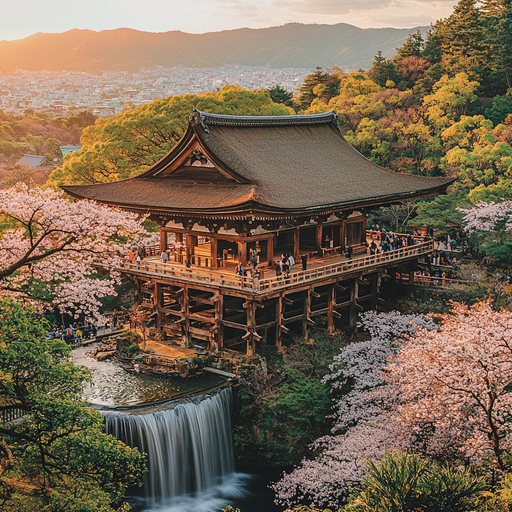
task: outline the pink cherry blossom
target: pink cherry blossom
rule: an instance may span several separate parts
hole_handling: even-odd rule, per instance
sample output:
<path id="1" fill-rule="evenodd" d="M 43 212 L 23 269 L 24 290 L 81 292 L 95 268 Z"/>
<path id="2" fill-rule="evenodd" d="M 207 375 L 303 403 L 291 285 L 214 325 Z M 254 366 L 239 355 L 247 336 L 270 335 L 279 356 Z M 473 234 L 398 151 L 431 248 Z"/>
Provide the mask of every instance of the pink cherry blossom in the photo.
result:
<path id="1" fill-rule="evenodd" d="M 71 201 L 60 192 L 50 189 L 46 190 L 20 183 L 13 187 L 0 190 L 0 216 L 13 226 L 0 234 L 0 291 L 4 295 L 52 304 L 69 311 L 74 310 L 75 314 L 98 315 L 99 298 L 115 294 L 114 285 L 120 277 L 114 273 L 107 277 L 100 278 L 96 260 L 100 257 L 102 266 L 107 269 L 114 267 L 116 261 L 127 254 L 130 246 L 148 236 L 136 215 L 89 201 Z"/>

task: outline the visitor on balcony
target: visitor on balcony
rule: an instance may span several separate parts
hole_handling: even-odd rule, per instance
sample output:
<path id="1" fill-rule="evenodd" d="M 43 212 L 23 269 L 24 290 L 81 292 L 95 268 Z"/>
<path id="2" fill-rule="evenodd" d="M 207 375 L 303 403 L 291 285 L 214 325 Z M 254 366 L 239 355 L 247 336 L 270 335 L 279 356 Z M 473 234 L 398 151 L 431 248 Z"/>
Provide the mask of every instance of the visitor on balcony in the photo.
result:
<path id="1" fill-rule="evenodd" d="M 308 255 L 304 254 L 299 257 L 301 257 L 302 271 L 306 271 L 307 269 L 307 256 Z"/>
<path id="2" fill-rule="evenodd" d="M 161 255 L 160 255 L 162 262 L 162 263 L 166 264 L 168 259 L 168 256 L 166 251 L 162 251 Z"/>

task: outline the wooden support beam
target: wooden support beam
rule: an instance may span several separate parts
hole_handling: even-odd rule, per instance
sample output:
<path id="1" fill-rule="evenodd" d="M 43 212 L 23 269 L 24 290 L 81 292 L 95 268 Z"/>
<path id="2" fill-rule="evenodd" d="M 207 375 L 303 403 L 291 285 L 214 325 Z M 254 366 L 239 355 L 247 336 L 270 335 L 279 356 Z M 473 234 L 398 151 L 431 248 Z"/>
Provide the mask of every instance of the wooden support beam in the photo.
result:
<path id="1" fill-rule="evenodd" d="M 371 282 L 372 283 L 371 296 L 372 294 L 371 301 L 371 307 L 374 311 L 377 307 L 379 295 L 380 281 L 380 273 L 378 272 L 374 274 L 373 274 Z"/>
<path id="2" fill-rule="evenodd" d="M 318 251 L 322 248 L 322 226 L 321 224 L 316 226 L 315 246 L 315 250 Z"/>
<path id="3" fill-rule="evenodd" d="M 307 320 L 308 325 L 312 326 L 315 325 L 315 321 L 310 318 L 305 319 Z"/>
<path id="4" fill-rule="evenodd" d="M 293 300 L 290 299 L 285 296 L 283 296 L 282 299 L 283 303 L 287 305 L 291 305 L 293 304 Z"/>
<path id="5" fill-rule="evenodd" d="M 161 226 L 160 229 L 160 253 L 161 253 L 167 250 L 168 246 L 167 241 L 167 231 L 164 231 Z"/>
<path id="6" fill-rule="evenodd" d="M 334 310 L 332 312 L 333 316 L 334 316 L 339 319 L 340 318 L 342 318 L 341 312 L 340 314 L 338 311 Z"/>
<path id="7" fill-rule="evenodd" d="M 358 284 L 363 285 L 368 285 L 370 284 L 369 281 L 363 278 L 358 278 Z"/>
<path id="8" fill-rule="evenodd" d="M 182 329 L 182 346 L 189 348 L 190 342 L 190 320 L 186 317 L 189 313 L 189 299 L 188 288 L 184 286 L 183 292 L 180 298 L 181 310 L 183 312 L 185 321 L 183 322 L 180 321 Z"/>
<path id="9" fill-rule="evenodd" d="M 210 240 L 211 246 L 211 250 L 212 268 L 218 268 L 218 242 L 216 237 L 211 237 Z"/>
<path id="10" fill-rule="evenodd" d="M 224 296 L 220 293 L 215 296 L 216 301 L 215 302 L 215 314 L 216 324 L 218 327 L 217 335 L 216 336 L 217 350 L 222 350 L 224 346 L 224 327 L 222 322 L 224 311 Z"/>
<path id="11" fill-rule="evenodd" d="M 312 288 L 310 291 L 311 296 L 313 296 L 315 298 L 320 298 L 321 294 L 317 292 L 315 292 Z"/>
<path id="12" fill-rule="evenodd" d="M 347 287 L 343 286 L 338 283 L 336 283 L 335 286 L 337 289 L 343 292 L 344 292 L 350 289 L 348 288 L 350 287 Z"/>
<path id="13" fill-rule="evenodd" d="M 351 302 L 350 310 L 349 323 L 350 328 L 355 332 L 357 328 L 357 319 L 356 308 L 358 296 L 358 287 L 359 287 L 357 279 L 355 279 L 352 286 L 350 302 Z"/>
<path id="14" fill-rule="evenodd" d="M 286 335 L 289 331 L 289 330 L 286 326 L 282 325 L 281 324 L 281 328 L 280 326 L 282 333 L 283 331 Z"/>
<path id="15" fill-rule="evenodd" d="M 282 337 L 283 327 L 282 323 L 283 305 L 283 296 L 279 295 L 276 301 L 276 312 L 277 324 L 275 330 L 275 341 L 278 352 L 282 352 Z"/>
<path id="16" fill-rule="evenodd" d="M 247 356 L 251 356 L 255 355 L 255 343 L 256 339 L 255 335 L 256 329 L 256 315 L 255 304 L 252 300 L 247 307 L 247 327 L 249 332 L 249 336 L 247 339 Z"/>
<path id="17" fill-rule="evenodd" d="M 241 330 L 247 330 L 247 325 L 237 323 L 226 320 L 222 320 L 222 322 L 221 322 L 223 326 Z"/>
<path id="18" fill-rule="evenodd" d="M 310 317 L 311 311 L 311 290 L 307 289 L 304 293 L 304 304 L 302 318 L 302 328 L 304 337 L 307 341 L 309 333 L 309 328 L 310 324 L 307 322 Z"/>
<path id="19" fill-rule="evenodd" d="M 292 254 L 295 261 L 299 261 L 300 257 L 300 253 L 299 249 L 300 243 L 300 232 L 298 228 L 297 228 L 293 230 L 293 243 Z"/>
<path id="20" fill-rule="evenodd" d="M 267 258 L 270 265 L 272 265 L 273 261 L 274 245 L 274 235 L 272 235 L 267 241 Z"/>
<path id="21" fill-rule="evenodd" d="M 335 301 L 336 301 L 335 292 L 335 287 L 331 286 L 328 293 L 327 316 L 327 332 L 331 335 L 334 331 L 334 314 L 333 316 Z"/>

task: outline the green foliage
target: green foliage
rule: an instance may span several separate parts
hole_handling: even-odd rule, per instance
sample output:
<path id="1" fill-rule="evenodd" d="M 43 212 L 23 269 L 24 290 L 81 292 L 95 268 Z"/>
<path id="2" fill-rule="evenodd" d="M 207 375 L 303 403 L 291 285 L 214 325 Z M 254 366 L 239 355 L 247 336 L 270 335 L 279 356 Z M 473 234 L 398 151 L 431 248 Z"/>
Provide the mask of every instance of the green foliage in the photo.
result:
<path id="1" fill-rule="evenodd" d="M 65 183 L 94 183 L 114 181 L 132 176 L 152 165 L 166 154 L 184 134 L 189 118 L 194 108 L 207 112 L 238 115 L 286 115 L 294 113 L 293 109 L 284 105 L 273 103 L 268 90 L 248 91 L 236 86 L 225 86 L 218 92 L 210 92 L 198 95 L 172 96 L 135 109 L 125 111 L 112 118 L 98 119 L 94 125 L 87 128 L 81 138 L 82 150 L 67 155 L 63 166 L 53 172 L 47 184 L 54 187 Z"/>
<path id="2" fill-rule="evenodd" d="M 293 93 L 286 91 L 282 86 L 276 85 L 268 90 L 272 101 L 277 104 L 283 104 L 287 106 L 295 109 L 296 107 L 295 103 L 293 99 Z"/>
<path id="3" fill-rule="evenodd" d="M 508 115 L 512 113 L 512 97 L 508 95 L 501 96 L 497 95 L 492 100 L 491 106 L 485 109 L 485 117 L 491 120 L 495 126 L 499 124 L 504 122 Z"/>
<path id="4" fill-rule="evenodd" d="M 467 195 L 467 190 L 463 189 L 452 188 L 447 195 L 440 195 L 420 201 L 416 209 L 417 217 L 410 223 L 420 227 L 427 227 L 432 226 L 436 233 L 443 234 L 449 233 L 453 230 L 445 225 L 450 221 L 457 224 L 461 224 L 463 214 L 457 208 L 468 207 L 469 203 Z"/>
<path id="5" fill-rule="evenodd" d="M 0 497 L 6 510 L 15 511 L 71 512 L 128 510 L 122 501 L 128 485 L 141 485 L 145 462 L 140 453 L 104 433 L 101 415 L 97 411 L 87 408 L 81 398 L 83 383 L 91 379 L 88 371 L 69 362 L 69 349 L 63 341 L 45 339 L 47 324 L 35 319 L 33 310 L 14 302 L 3 301 L 0 310 L 0 409 L 3 415 L 0 421 L 0 449 L 5 457 L 1 462 Z M 23 421 L 7 422 L 8 415 L 16 411 L 23 411 Z"/>
<path id="6" fill-rule="evenodd" d="M 300 378 L 290 370 L 273 384 L 258 387 L 253 383 L 240 390 L 237 398 L 238 403 L 235 421 L 234 434 L 235 451 L 237 455 L 238 463 L 242 466 L 258 465 L 262 466 L 287 465 L 301 460 L 308 451 L 309 444 L 323 433 L 327 423 L 326 417 L 330 410 L 330 398 L 328 387 L 319 380 Z"/>
<path id="7" fill-rule="evenodd" d="M 383 56 L 381 51 L 378 51 L 376 56 L 375 56 L 372 68 L 368 72 L 368 77 L 377 84 L 382 87 L 386 87 L 388 81 L 393 82 L 393 85 L 402 81 L 403 77 L 402 77 L 398 68 L 392 60 L 387 60 L 385 56 Z"/>
<path id="8" fill-rule="evenodd" d="M 342 75 L 339 69 L 335 68 L 333 69 L 333 73 L 329 73 L 328 70 L 323 72 L 321 67 L 316 67 L 317 71 L 311 74 L 307 75 L 300 89 L 300 95 L 297 103 L 300 107 L 308 109 L 317 98 L 321 103 L 328 104 L 331 98 L 335 97 L 339 92 Z"/>
<path id="9" fill-rule="evenodd" d="M 438 465 L 415 455 L 396 455 L 388 453 L 378 468 L 371 460 L 368 464 L 368 473 L 363 482 L 361 490 L 354 495 L 346 511 L 376 512 L 412 512 L 420 510 L 427 512 L 465 512 L 473 504 L 478 495 L 486 489 L 486 484 L 484 480 L 476 477 L 467 469 L 460 471 L 456 471 L 446 465 Z"/>
<path id="10" fill-rule="evenodd" d="M 136 344 L 130 344 L 125 350 L 126 353 L 130 355 L 133 355 L 141 351 L 140 347 Z"/>

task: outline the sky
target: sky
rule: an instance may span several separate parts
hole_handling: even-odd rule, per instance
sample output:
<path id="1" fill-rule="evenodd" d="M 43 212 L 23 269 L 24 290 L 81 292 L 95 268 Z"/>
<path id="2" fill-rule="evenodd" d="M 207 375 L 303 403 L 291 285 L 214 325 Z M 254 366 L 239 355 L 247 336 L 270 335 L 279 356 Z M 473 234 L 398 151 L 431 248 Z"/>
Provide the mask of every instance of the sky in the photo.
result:
<path id="1" fill-rule="evenodd" d="M 438 19 L 448 16 L 453 10 L 456 0 L 219 0 L 0 0 L 0 40 L 20 39 L 38 32 L 63 32 L 74 28 L 102 30 L 124 27 L 153 32 L 180 30 L 185 32 L 200 33 L 248 27 L 257 28 L 281 25 L 289 22 L 312 23 L 348 23 L 363 28 L 384 27 L 410 28 L 422 25 L 428 25 Z"/>

